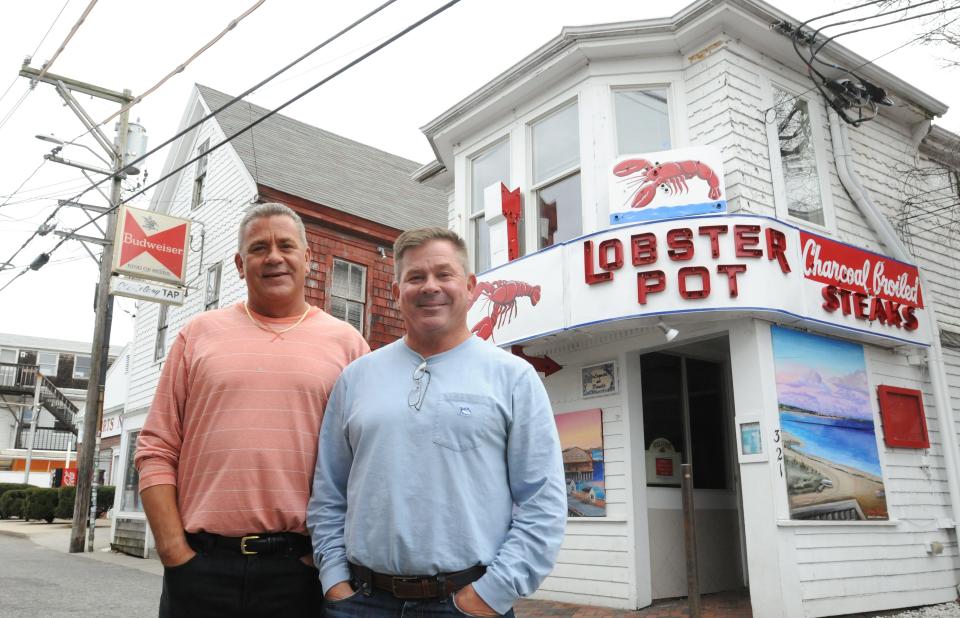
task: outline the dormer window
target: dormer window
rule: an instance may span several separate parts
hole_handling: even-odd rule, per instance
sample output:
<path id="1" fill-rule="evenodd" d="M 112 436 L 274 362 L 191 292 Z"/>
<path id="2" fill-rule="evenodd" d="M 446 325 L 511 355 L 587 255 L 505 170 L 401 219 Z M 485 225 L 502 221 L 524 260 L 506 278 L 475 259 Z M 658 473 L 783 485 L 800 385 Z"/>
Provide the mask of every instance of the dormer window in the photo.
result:
<path id="1" fill-rule="evenodd" d="M 578 106 L 575 102 L 531 124 L 533 187 L 538 220 L 538 248 L 542 249 L 578 236 L 582 233 L 579 124 L 578 119 Z"/>

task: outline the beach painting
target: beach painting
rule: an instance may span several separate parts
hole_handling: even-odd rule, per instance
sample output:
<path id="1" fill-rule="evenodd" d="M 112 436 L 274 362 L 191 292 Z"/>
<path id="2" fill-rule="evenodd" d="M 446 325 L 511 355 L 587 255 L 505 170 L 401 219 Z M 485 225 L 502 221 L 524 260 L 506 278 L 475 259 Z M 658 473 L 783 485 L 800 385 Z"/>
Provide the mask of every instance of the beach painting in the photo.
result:
<path id="1" fill-rule="evenodd" d="M 780 421 L 779 446 L 783 454 L 781 471 L 786 479 L 791 519 L 807 520 L 887 520 L 888 512 L 876 440 L 863 346 L 853 343 L 810 334 L 772 325 L 772 336 Z"/>
<path id="2" fill-rule="evenodd" d="M 554 417 L 556 422 L 561 444 L 565 476 L 569 517 L 604 517 L 606 513 L 606 505 L 601 408 L 558 414 Z"/>

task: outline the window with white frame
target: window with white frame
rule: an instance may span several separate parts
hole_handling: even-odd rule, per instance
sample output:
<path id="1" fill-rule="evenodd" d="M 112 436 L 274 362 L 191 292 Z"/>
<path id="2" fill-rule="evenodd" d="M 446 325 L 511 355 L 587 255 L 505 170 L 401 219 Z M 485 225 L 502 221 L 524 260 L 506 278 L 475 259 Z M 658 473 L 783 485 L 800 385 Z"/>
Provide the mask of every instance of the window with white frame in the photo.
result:
<path id="1" fill-rule="evenodd" d="M 204 190 L 207 167 L 208 155 L 206 154 L 209 149 L 209 138 L 201 143 L 196 153 L 201 156 L 196 163 L 196 173 L 193 186 L 191 208 L 199 207 L 202 203 L 204 198 Z"/>
<path id="2" fill-rule="evenodd" d="M 613 95 L 616 126 L 617 150 L 619 155 L 635 154 L 667 150 L 671 148 L 670 126 L 668 113 L 667 92 L 666 88 L 646 88 L 642 89 L 618 89 L 613 91 Z"/>
<path id="3" fill-rule="evenodd" d="M 166 351 L 166 337 L 168 325 L 168 305 L 159 305 L 158 317 L 154 355 L 154 361 L 163 361 Z"/>
<path id="4" fill-rule="evenodd" d="M 91 370 L 91 357 L 88 355 L 81 355 L 77 354 L 74 359 L 73 378 L 76 379 L 89 379 Z"/>
<path id="5" fill-rule="evenodd" d="M 0 386 L 12 386 L 17 382 L 18 369 L 15 367 L 0 367 Z M 17 364 L 19 354 L 17 349 L 0 348 L 0 363 L 12 365 Z"/>
<path id="6" fill-rule="evenodd" d="M 490 268 L 490 244 L 489 231 L 484 216 L 484 190 L 492 184 L 501 182 L 510 187 L 510 140 L 504 140 L 493 146 L 488 148 L 470 160 L 470 197 L 468 235 L 473 253 L 473 265 L 475 272 L 482 272 Z"/>
<path id="7" fill-rule="evenodd" d="M 221 278 L 222 266 L 219 262 L 215 265 L 210 267 L 207 272 L 205 292 L 205 296 L 204 311 L 217 308 L 219 302 L 220 296 Z"/>
<path id="8" fill-rule="evenodd" d="M 814 121 L 808 101 L 774 85 L 773 90 L 773 110 L 771 140 L 771 150 L 775 160 L 779 160 L 782 182 L 783 199 L 787 216 L 822 226 L 826 225 L 825 210 L 816 153 Z"/>
<path id="9" fill-rule="evenodd" d="M 40 373 L 49 378 L 53 379 L 57 376 L 59 355 L 55 352 L 43 351 L 39 351 L 37 357 L 37 363 Z"/>
<path id="10" fill-rule="evenodd" d="M 123 490 L 121 501 L 121 511 L 129 511 L 142 512 L 143 508 L 140 500 L 139 487 L 139 474 L 134 462 L 139 431 L 133 431 L 128 434 L 127 445 L 127 457 L 125 463 L 125 470 Z"/>
<path id="11" fill-rule="evenodd" d="M 531 129 L 531 141 L 534 202 L 537 208 L 538 226 L 538 248 L 542 249 L 573 238 L 582 233 L 579 127 L 577 103 L 573 103 L 532 124 Z"/>
<path id="12" fill-rule="evenodd" d="M 363 333 L 366 281 L 366 268 L 360 265 L 334 258 L 331 291 L 330 311 L 331 315 L 347 322 Z"/>

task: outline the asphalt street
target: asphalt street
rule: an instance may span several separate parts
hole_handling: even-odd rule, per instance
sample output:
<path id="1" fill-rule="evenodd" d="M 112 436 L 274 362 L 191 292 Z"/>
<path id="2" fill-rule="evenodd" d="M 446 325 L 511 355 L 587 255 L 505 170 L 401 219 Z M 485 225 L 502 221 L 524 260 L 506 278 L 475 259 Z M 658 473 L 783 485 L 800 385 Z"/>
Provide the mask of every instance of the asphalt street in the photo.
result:
<path id="1" fill-rule="evenodd" d="M 0 536 L 0 615 L 4 618 L 114 617 L 123 618 L 156 616 L 161 589 L 161 576 L 92 559 L 85 556 L 65 554 L 38 545 L 27 539 Z"/>

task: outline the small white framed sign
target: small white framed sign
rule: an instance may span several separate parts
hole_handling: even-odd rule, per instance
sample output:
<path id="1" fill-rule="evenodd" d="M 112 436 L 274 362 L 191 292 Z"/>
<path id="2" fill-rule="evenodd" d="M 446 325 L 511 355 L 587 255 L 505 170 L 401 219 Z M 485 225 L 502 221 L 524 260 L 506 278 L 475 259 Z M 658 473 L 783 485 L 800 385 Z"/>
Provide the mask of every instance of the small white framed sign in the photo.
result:
<path id="1" fill-rule="evenodd" d="M 612 360 L 592 365 L 581 367 L 581 382 L 582 388 L 581 393 L 583 397 L 591 397 L 611 395 L 618 393 L 618 384 L 617 365 L 616 361 Z"/>

